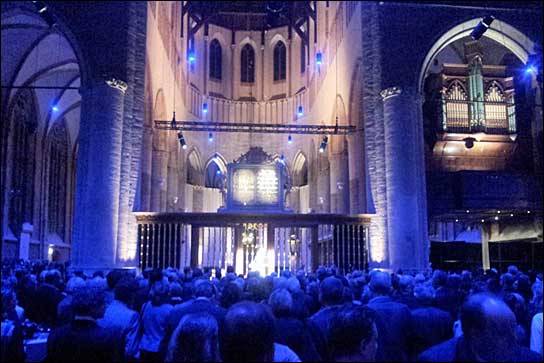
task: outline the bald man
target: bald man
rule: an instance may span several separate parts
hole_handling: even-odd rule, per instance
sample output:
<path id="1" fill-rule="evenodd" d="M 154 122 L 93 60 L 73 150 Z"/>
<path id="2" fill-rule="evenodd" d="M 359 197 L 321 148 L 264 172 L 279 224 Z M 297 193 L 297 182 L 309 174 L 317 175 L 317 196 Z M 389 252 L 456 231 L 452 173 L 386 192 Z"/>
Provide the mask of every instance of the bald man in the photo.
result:
<path id="1" fill-rule="evenodd" d="M 435 346 L 422 353 L 416 360 L 422 362 L 458 362 L 481 361 L 508 362 L 531 362 L 542 361 L 541 355 L 517 344 L 515 337 L 516 320 L 514 315 L 505 303 L 492 296 L 484 294 L 477 294 L 470 297 L 462 307 L 460 313 L 463 335 Z"/>

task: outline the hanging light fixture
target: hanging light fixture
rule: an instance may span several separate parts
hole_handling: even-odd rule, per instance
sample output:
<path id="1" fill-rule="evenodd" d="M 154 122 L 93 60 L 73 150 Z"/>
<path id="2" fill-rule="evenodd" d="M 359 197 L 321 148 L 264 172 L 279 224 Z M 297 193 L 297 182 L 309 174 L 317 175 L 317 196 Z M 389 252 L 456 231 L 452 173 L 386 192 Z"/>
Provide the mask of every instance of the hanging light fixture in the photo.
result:
<path id="1" fill-rule="evenodd" d="M 321 144 L 319 148 L 319 151 L 320 153 L 324 153 L 326 149 L 328 142 L 328 137 L 326 136 L 324 137 L 323 138 Z"/>
<path id="2" fill-rule="evenodd" d="M 316 64 L 317 66 L 321 66 L 322 64 L 322 53 L 320 52 L 319 51 L 316 55 Z"/>
<path id="3" fill-rule="evenodd" d="M 202 105 L 202 112 L 203 114 L 207 114 L 208 110 L 208 105 L 205 101 Z"/>
<path id="4" fill-rule="evenodd" d="M 302 105 L 299 105 L 297 111 L 297 115 L 298 117 L 302 117 L 303 115 L 303 109 Z"/>
<path id="5" fill-rule="evenodd" d="M 289 135 L 288 136 L 287 142 L 290 144 L 292 143 L 292 137 L 293 136 Z"/>
<path id="6" fill-rule="evenodd" d="M 178 134 L 178 139 L 181 147 L 185 150 L 187 149 L 187 145 L 183 135 L 181 131 L 179 131 Z"/>
<path id="7" fill-rule="evenodd" d="M 213 133 L 210 132 L 208 136 L 208 140 L 209 142 L 213 142 L 214 138 L 213 137 Z"/>
<path id="8" fill-rule="evenodd" d="M 483 18 L 473 30 L 470 35 L 473 40 L 477 40 L 480 39 L 490 26 L 492 22 L 493 22 L 495 18 L 493 16 L 489 15 Z"/>

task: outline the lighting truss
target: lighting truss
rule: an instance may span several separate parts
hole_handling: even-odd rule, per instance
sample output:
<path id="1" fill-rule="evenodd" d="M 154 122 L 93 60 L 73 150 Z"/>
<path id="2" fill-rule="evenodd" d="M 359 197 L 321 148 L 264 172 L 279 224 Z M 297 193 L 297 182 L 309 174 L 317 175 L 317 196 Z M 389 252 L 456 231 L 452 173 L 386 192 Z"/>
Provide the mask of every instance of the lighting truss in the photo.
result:
<path id="1" fill-rule="evenodd" d="M 326 135 L 337 134 L 346 135 L 357 131 L 355 126 L 324 125 L 276 124 L 240 123 L 213 122 L 189 121 L 155 120 L 155 129 L 162 130 L 188 131 L 207 132 L 238 132 L 257 133 L 280 134 L 319 134 Z"/>

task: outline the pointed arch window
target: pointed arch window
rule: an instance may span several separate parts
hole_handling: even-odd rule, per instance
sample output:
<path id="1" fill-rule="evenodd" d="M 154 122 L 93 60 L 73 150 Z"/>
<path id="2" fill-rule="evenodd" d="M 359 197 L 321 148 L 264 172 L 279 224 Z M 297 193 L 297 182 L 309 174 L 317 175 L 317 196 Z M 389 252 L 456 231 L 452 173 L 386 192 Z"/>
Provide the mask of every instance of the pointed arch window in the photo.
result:
<path id="1" fill-rule="evenodd" d="M 202 171 L 201 165 L 198 156 L 194 150 L 189 155 L 187 159 L 187 176 L 186 180 L 187 184 L 194 185 L 202 185 L 201 181 L 202 181 L 201 175 Z"/>
<path id="2" fill-rule="evenodd" d="M 222 184 L 223 174 L 219 166 L 215 160 L 212 160 L 208 165 L 206 169 L 205 182 L 205 187 L 212 188 L 221 188 Z"/>
<path id="3" fill-rule="evenodd" d="M 470 129 L 470 123 L 468 101 L 467 93 L 464 86 L 458 81 L 456 80 L 451 83 L 446 91 L 443 95 L 444 100 L 443 109 L 444 118 L 443 121 L 443 127 L 444 131 L 457 132 L 468 132 Z"/>
<path id="4" fill-rule="evenodd" d="M 505 100 L 504 94 L 500 86 L 495 82 L 491 82 L 493 83 L 489 86 L 485 95 L 485 123 L 486 129 L 495 131 L 508 130 L 509 127 L 507 113 L 507 104 Z"/>
<path id="5" fill-rule="evenodd" d="M 68 150 L 68 139 L 64 120 L 56 123 L 50 131 L 49 140 L 48 191 L 48 232 L 55 233 L 64 241 L 65 238 L 66 204 L 67 192 L 66 188 L 67 182 Z"/>
<path id="6" fill-rule="evenodd" d="M 300 64 L 300 72 L 303 73 L 305 72 L 306 68 L 306 46 L 305 41 L 301 41 L 300 54 L 301 63 Z"/>
<path id="7" fill-rule="evenodd" d="M 11 186 L 9 192 L 9 214 L 8 223 L 11 230 L 18 238 L 22 228 L 22 224 L 26 222 L 33 223 L 33 215 L 34 181 L 37 121 L 37 114 L 34 94 L 29 90 L 21 90 L 15 98 L 14 104 L 11 115 L 13 151 L 11 163 L 12 167 L 11 180 Z"/>
<path id="8" fill-rule="evenodd" d="M 241 82 L 250 83 L 254 83 L 255 73 L 255 53 L 252 46 L 250 44 L 246 44 L 242 49 L 241 54 Z"/>
<path id="9" fill-rule="evenodd" d="M 222 79 L 222 49 L 220 44 L 217 39 L 213 39 L 210 45 L 209 54 L 210 54 L 209 77 L 213 79 L 220 80 Z"/>
<path id="10" fill-rule="evenodd" d="M 285 80 L 286 78 L 286 49 L 285 45 L 282 41 L 278 41 L 274 48 L 274 81 Z"/>

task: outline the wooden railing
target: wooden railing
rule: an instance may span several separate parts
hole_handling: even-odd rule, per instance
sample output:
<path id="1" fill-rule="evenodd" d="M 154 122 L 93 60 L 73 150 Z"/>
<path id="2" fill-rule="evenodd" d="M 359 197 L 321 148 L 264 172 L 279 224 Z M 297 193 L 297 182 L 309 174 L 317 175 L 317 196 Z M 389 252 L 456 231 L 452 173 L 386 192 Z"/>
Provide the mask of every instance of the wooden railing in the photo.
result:
<path id="1" fill-rule="evenodd" d="M 214 213 L 159 213 L 135 212 L 138 226 L 139 268 L 144 269 L 151 267 L 163 268 L 170 267 L 182 268 L 185 266 L 219 268 L 223 270 L 228 266 L 233 266 L 237 273 L 245 274 L 251 270 L 256 270 L 258 261 L 265 265 L 261 271 L 268 273 L 285 269 L 297 270 L 302 268 L 308 271 L 314 269 L 319 265 L 335 265 L 345 270 L 368 268 L 368 229 L 370 222 L 370 215 L 302 214 L 246 214 Z M 256 242 L 249 244 L 242 239 L 247 228 L 251 228 Z"/>

